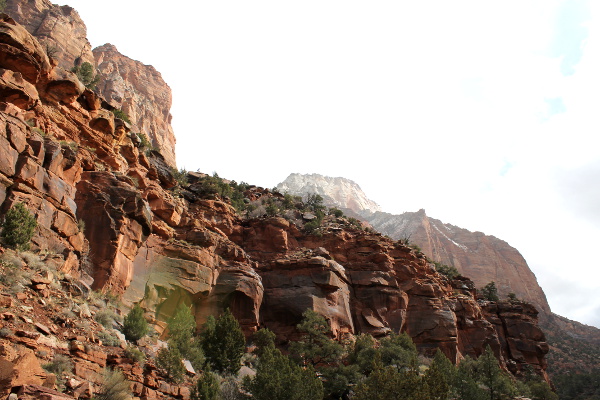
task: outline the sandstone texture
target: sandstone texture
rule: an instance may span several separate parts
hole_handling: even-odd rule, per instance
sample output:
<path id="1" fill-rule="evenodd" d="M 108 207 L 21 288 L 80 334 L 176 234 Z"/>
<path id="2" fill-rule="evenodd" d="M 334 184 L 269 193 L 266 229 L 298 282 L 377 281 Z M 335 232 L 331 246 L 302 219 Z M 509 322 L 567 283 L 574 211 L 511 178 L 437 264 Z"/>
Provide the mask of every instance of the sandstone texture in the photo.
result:
<path id="1" fill-rule="evenodd" d="M 119 53 L 113 45 L 106 44 L 93 50 L 87 38 L 87 27 L 76 11 L 68 5 L 60 6 L 53 4 L 48 0 L 7 0 L 6 12 L 36 38 L 51 62 L 68 71 L 74 66 L 87 62 L 95 66 L 101 78 L 97 86 L 96 92 L 113 107 L 125 111 L 132 123 L 131 132 L 145 134 L 155 148 L 160 151 L 169 166 L 176 167 L 174 132 L 170 124 L 171 120 L 170 108 L 172 103 L 171 90 L 159 73 L 153 67 L 131 59 Z"/>
<path id="2" fill-rule="evenodd" d="M 55 60 L 62 69 L 69 70 L 77 63 L 90 62 L 93 66 L 94 58 L 91 45 L 87 39 L 87 28 L 75 9 L 67 5 L 61 6 L 53 4 L 48 0 L 9 0 L 5 10 L 12 18 L 27 29 L 40 43 L 51 59 Z"/>
<path id="3" fill-rule="evenodd" d="M 144 369 L 125 359 L 121 348 L 106 350 L 101 338 L 86 333 L 97 328 L 85 307 L 77 305 L 78 318 L 87 320 L 87 331 L 65 310 L 75 310 L 74 298 L 89 295 L 92 288 L 118 296 L 126 308 L 139 302 L 160 335 L 178 304 L 190 306 L 198 324 L 230 307 L 248 336 L 261 326 L 272 328 L 282 346 L 297 337 L 296 325 L 307 307 L 325 316 L 337 338 L 364 332 L 380 337 L 391 331 L 408 332 L 421 353 L 430 356 L 439 348 L 455 362 L 465 355 L 479 356 L 488 344 L 495 350 L 503 366 L 518 374 L 527 364 L 544 375 L 545 337 L 536 327 L 536 314 L 532 308 L 482 303 L 474 297 L 474 284 L 467 279 L 451 281 L 437 273 L 424 254 L 396 241 L 330 217 L 318 235 L 304 233 L 295 220 L 278 217 L 241 218 L 227 198 L 204 192 L 201 174 L 187 174 L 188 183 L 178 183 L 170 171 L 168 158 L 157 151 L 144 150 L 124 122 L 114 118 L 109 101 L 81 86 L 72 74 L 50 61 L 38 41 L 6 14 L 0 19 L 0 76 L 8 94 L 0 98 L 0 208 L 2 215 L 17 202 L 24 203 L 39 223 L 31 247 L 53 264 L 65 279 L 35 275 L 14 301 L 3 296 L 0 300 L 16 311 L 37 316 L 28 323 L 36 328 L 16 333 L 10 341 L 31 350 L 65 354 L 76 360 L 69 394 L 76 398 L 91 398 L 94 388 L 84 384 L 98 385 L 100 371 L 108 365 L 119 365 L 134 384 L 134 393 L 142 399 L 167 398 L 189 398 L 189 392 L 160 380 L 152 363 Z M 40 374 L 30 353 L 25 350 L 16 355 L 0 355 L 3 389 L 22 390 L 23 396 L 60 398 L 40 387 L 55 386 L 48 374 Z M 245 192 L 246 200 L 284 196 L 255 187 Z M 0 322 L 14 329 L 17 313 L 1 312 Z M 61 299 L 63 310 L 43 299 L 61 297 L 56 284 L 70 292 Z M 20 365 L 28 365 L 29 376 L 22 375 Z M 24 270 L 30 263 L 20 261 Z"/>
<path id="4" fill-rule="evenodd" d="M 544 314 L 550 314 L 550 309 L 545 294 L 537 282 L 536 278 L 519 251 L 500 239 L 480 232 L 472 232 L 437 220 L 426 215 L 425 210 L 421 210 L 415 213 L 406 212 L 400 215 L 392 215 L 385 213 L 375 213 L 366 217 L 367 221 L 379 231 L 396 239 L 409 238 L 410 242 L 417 245 L 434 261 L 456 267 L 460 273 L 473 279 L 478 289 L 492 281 L 496 282 L 500 298 L 506 298 L 509 292 L 515 293 L 517 297 L 533 304 Z"/>
<path id="5" fill-rule="evenodd" d="M 133 132 L 139 132 L 145 134 L 155 147 L 160 151 L 168 165 L 176 167 L 175 152 L 175 137 L 171 124 L 172 117 L 170 111 L 172 101 L 171 90 L 162 78 L 161 74 L 153 67 L 131 59 L 119 53 L 113 45 L 106 44 L 94 49 L 93 52 L 98 70 L 102 77 L 98 85 L 98 91 L 110 105 L 125 112 L 131 120 Z"/>

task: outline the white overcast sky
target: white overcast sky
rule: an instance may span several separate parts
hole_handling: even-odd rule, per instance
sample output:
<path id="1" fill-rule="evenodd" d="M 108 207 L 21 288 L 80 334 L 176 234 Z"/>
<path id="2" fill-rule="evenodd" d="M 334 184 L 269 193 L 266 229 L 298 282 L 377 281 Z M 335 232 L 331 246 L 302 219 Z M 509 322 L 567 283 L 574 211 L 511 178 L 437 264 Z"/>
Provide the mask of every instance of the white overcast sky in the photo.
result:
<path id="1" fill-rule="evenodd" d="M 525 257 L 547 295 L 553 312 L 600 328 L 600 98 L 600 2 L 594 0 L 444 1 L 330 1 L 326 0 L 218 1 L 64 0 L 78 11 L 88 26 L 88 37 L 93 46 L 112 43 L 125 55 L 155 67 L 173 90 L 173 125 L 177 139 L 178 166 L 271 188 L 295 171 L 351 178 L 387 212 L 398 213 L 425 208 L 429 216 L 467 229 L 497 236 L 518 249 Z"/>

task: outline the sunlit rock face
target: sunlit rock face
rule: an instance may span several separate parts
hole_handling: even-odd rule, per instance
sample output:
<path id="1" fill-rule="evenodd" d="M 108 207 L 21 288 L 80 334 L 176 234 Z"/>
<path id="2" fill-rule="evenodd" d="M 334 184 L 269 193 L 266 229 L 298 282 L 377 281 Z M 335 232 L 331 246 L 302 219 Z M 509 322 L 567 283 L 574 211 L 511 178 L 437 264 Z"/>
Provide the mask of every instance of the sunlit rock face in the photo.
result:
<path id="1" fill-rule="evenodd" d="M 326 204 L 340 208 L 349 209 L 357 213 L 361 211 L 368 210 L 372 212 L 381 211 L 380 206 L 368 198 L 357 184 L 349 179 L 337 177 L 333 178 L 315 174 L 308 175 L 293 173 L 284 181 L 277 186 L 278 190 L 282 193 L 288 193 L 302 196 L 308 194 L 315 193 L 321 195 L 324 199 Z"/>
<path id="2" fill-rule="evenodd" d="M 32 241 L 33 249 L 51 253 L 57 268 L 73 279 L 119 296 L 126 307 L 138 302 L 153 318 L 152 323 L 161 332 L 179 304 L 191 307 L 198 324 L 230 307 L 247 336 L 262 326 L 270 328 L 277 334 L 278 343 L 285 344 L 299 336 L 296 327 L 306 309 L 313 309 L 325 317 L 337 338 L 365 332 L 380 337 L 392 331 L 409 333 L 422 354 L 432 356 L 439 347 L 454 362 L 466 355 L 478 356 L 490 344 L 504 366 L 518 370 L 529 364 L 543 373 L 545 338 L 535 327 L 535 313 L 528 309 L 480 303 L 474 296 L 474 284 L 467 279 L 452 281 L 437 273 L 425 255 L 399 242 L 351 224 L 330 223 L 323 226 L 319 235 L 303 233 L 302 227 L 281 217 L 241 218 L 228 199 L 213 195 L 210 200 L 203 194 L 200 174 L 188 174 L 188 184 L 177 185 L 166 158 L 157 151 L 145 151 L 125 123 L 114 116 L 105 98 L 78 85 L 68 71 L 50 62 L 38 41 L 7 16 L 0 17 L 0 82 L 6 93 L 0 106 L 0 209 L 2 215 L 16 203 L 21 201 L 35 216 L 39 225 Z M 258 188 L 250 197 L 281 196 Z"/>
<path id="3" fill-rule="evenodd" d="M 471 278 L 479 289 L 493 280 L 496 284 L 500 298 L 506 298 L 509 293 L 515 293 L 517 297 L 535 305 L 542 314 L 546 315 L 551 312 L 546 297 L 535 276 L 518 250 L 501 239 L 479 232 L 474 232 L 437 220 L 426 215 L 425 209 L 413 213 L 409 212 L 398 215 L 393 215 L 381 212 L 370 214 L 363 214 L 364 218 L 377 230 L 395 239 L 407 239 L 418 246 L 434 261 L 456 267 L 460 273 Z"/>
<path id="4" fill-rule="evenodd" d="M 550 308 L 544 293 L 522 255 L 507 243 L 495 237 L 478 232 L 471 232 L 465 229 L 439 221 L 426 215 L 425 210 L 394 215 L 383 211 L 363 193 L 355 183 L 343 178 L 332 178 L 314 174 L 291 174 L 286 180 L 278 185 L 279 191 L 300 195 L 318 192 L 324 199 L 325 204 L 342 208 L 346 212 L 367 222 L 376 230 L 396 240 L 407 240 L 412 244 L 417 244 L 431 260 L 456 267 L 460 273 L 472 279 L 479 289 L 491 281 L 495 282 L 501 298 L 506 298 L 509 293 L 515 293 L 517 297 L 535 305 L 540 310 L 543 319 L 550 314 Z"/>
<path id="5" fill-rule="evenodd" d="M 93 49 L 87 39 L 87 27 L 75 9 L 69 6 L 60 6 L 53 4 L 48 0 L 7 0 L 6 12 L 36 38 L 39 45 L 51 62 L 68 71 L 76 65 L 88 62 L 95 66 L 101 78 L 97 85 L 96 92 L 113 107 L 122 110 L 130 117 L 132 132 L 144 133 L 155 148 L 160 151 L 168 165 L 172 167 L 176 167 L 175 148 L 175 137 L 171 124 L 170 108 L 172 103 L 171 90 L 162 78 L 161 74 L 152 67 L 131 59 L 119 53 L 113 45 L 107 44 Z"/>
<path id="6" fill-rule="evenodd" d="M 60 6 L 53 4 L 48 0 L 8 0 L 5 11 L 36 38 L 49 57 L 56 62 L 58 66 L 66 70 L 70 70 L 76 62 L 80 63 L 87 62 L 94 64 L 94 58 L 91 45 L 87 39 L 87 28 L 76 10 L 69 6 Z"/>
<path id="7" fill-rule="evenodd" d="M 98 70 L 102 77 L 98 85 L 98 91 L 110 105 L 125 112 L 129 117 L 132 123 L 132 131 L 145 134 L 151 142 L 160 152 L 169 166 L 176 167 L 175 150 L 175 137 L 171 124 L 172 117 L 170 111 L 172 100 L 171 90 L 162 78 L 161 74 L 153 67 L 131 59 L 123 55 L 112 44 L 106 44 L 93 50 Z"/>

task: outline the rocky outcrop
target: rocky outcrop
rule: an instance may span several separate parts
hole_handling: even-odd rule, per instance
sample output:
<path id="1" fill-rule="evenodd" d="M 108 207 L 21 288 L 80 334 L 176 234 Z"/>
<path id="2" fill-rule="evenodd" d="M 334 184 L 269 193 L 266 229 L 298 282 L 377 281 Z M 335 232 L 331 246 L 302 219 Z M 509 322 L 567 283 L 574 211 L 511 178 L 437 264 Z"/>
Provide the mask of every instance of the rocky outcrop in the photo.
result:
<path id="1" fill-rule="evenodd" d="M 36 37 L 49 58 L 58 64 L 62 69 L 69 70 L 77 63 L 90 62 L 93 66 L 94 60 L 91 46 L 87 38 L 87 28 L 75 9 L 69 6 L 60 6 L 53 4 L 48 0 L 8 0 L 5 11 L 21 25 L 25 27 L 32 35 Z"/>
<path id="2" fill-rule="evenodd" d="M 281 183 L 277 185 L 277 189 L 282 193 L 286 193 L 303 196 L 307 194 L 315 193 L 321 195 L 324 199 L 325 203 L 332 207 L 336 207 L 344 209 L 351 210 L 356 213 L 366 210 L 373 212 L 381 211 L 380 207 L 366 196 L 357 183 L 348 179 L 339 177 L 333 178 L 324 176 L 317 174 L 305 174 L 292 173 Z"/>
<path id="3" fill-rule="evenodd" d="M 472 281 L 450 281 L 437 273 L 423 253 L 378 234 L 335 222 L 320 228 L 320 235 L 307 235 L 294 223 L 281 217 L 242 219 L 228 201 L 215 193 L 205 197 L 200 174 L 188 174 L 189 184 L 177 184 L 169 169 L 167 160 L 158 153 L 142 151 L 127 125 L 114 117 L 104 99 L 78 85 L 69 72 L 51 64 L 35 39 L 6 15 L 0 21 L 0 76 L 11 94 L 0 105 L 0 194 L 2 213 L 20 201 L 35 215 L 39 225 L 32 242 L 34 250 L 52 254 L 52 262 L 70 278 L 64 285 L 80 294 L 89 291 L 89 287 L 120 295 L 126 307 L 140 302 L 159 333 L 180 303 L 191 306 L 198 324 L 229 307 L 248 335 L 261 325 L 274 329 L 281 343 L 294 339 L 303 310 L 312 307 L 328 319 L 337 337 L 364 332 L 380 337 L 393 330 L 409 333 L 423 354 L 432 355 L 439 347 L 455 362 L 465 355 L 479 356 L 487 343 L 495 349 L 504 366 L 514 361 L 517 370 L 533 359 L 528 351 L 517 353 L 510 345 L 512 337 L 520 337 L 523 343 L 544 350 L 544 338 L 530 328 L 520 331 L 518 310 L 497 312 L 511 334 L 502 336 L 495 321 L 488 320 L 474 295 Z M 120 364 L 135 383 L 135 394 L 152 399 L 151 393 L 186 398 L 179 388 L 156 380 L 156 371 L 148 367 L 144 374 L 129 372 L 137 368 L 115 356 L 113 360 L 83 344 L 76 328 L 63 321 L 71 332 L 58 330 L 70 340 L 68 354 L 79 359 L 74 374 L 85 380 L 98 383 L 101 367 Z M 31 280 L 37 296 L 44 298 L 51 295 L 50 278 Z M 253 197 L 283 196 L 264 190 L 254 190 Z M 545 366 L 537 357 L 535 367 L 542 371 Z M 42 307 L 40 302 L 29 302 L 26 307 Z M 32 377 L 27 384 L 40 386 Z M 81 389 L 80 381 L 72 391 Z M 51 321 L 40 321 L 50 327 Z"/>
<path id="4" fill-rule="evenodd" d="M 500 297 L 505 299 L 510 292 L 515 293 L 517 297 L 533 304 L 544 314 L 550 314 L 550 309 L 546 297 L 535 276 L 518 250 L 498 238 L 478 232 L 471 232 L 453 225 L 444 223 L 426 215 L 425 209 L 414 213 L 407 212 L 400 215 L 393 215 L 385 213 L 363 214 L 366 220 L 377 230 L 396 239 L 407 239 L 412 243 L 417 245 L 434 261 L 456 267 L 460 273 L 471 278 L 479 289 L 493 280 L 496 284 Z"/>
<path id="5" fill-rule="evenodd" d="M 420 247 L 431 260 L 456 267 L 460 273 L 472 279 L 479 289 L 491 281 L 495 282 L 501 298 L 506 298 L 509 293 L 515 293 L 517 297 L 533 304 L 541 311 L 544 318 L 550 313 L 550 308 L 544 293 L 522 255 L 507 243 L 495 237 L 478 232 L 474 232 L 449 224 L 443 223 L 426 215 L 425 210 L 394 215 L 382 211 L 372 203 L 354 182 L 341 178 L 331 178 L 313 174 L 309 175 L 291 174 L 285 181 L 278 185 L 279 190 L 299 195 L 310 193 L 317 193 L 323 196 L 326 205 L 340 207 L 346 212 L 367 222 L 376 230 L 396 240 L 406 240 Z"/>
<path id="6" fill-rule="evenodd" d="M 175 152 L 175 137 L 171 124 L 172 117 L 170 111 L 172 101 L 171 90 L 162 78 L 161 74 L 153 67 L 131 59 L 119 53 L 114 45 L 106 44 L 93 50 L 98 70 L 103 77 L 98 85 L 98 91 L 110 105 L 125 112 L 129 117 L 132 123 L 132 130 L 146 135 L 154 147 L 160 151 L 168 165 L 176 167 Z"/>
<path id="7" fill-rule="evenodd" d="M 87 62 L 97 67 L 97 71 L 101 77 L 96 90 L 112 107 L 123 110 L 132 122 L 131 131 L 145 134 L 155 148 L 161 152 L 169 166 L 176 167 L 175 148 L 175 138 L 171 123 L 170 107 L 172 102 L 171 91 L 160 75 L 153 67 L 131 59 L 119 53 L 113 45 L 106 44 L 93 50 L 87 38 L 87 28 L 75 9 L 69 6 L 60 6 L 53 4 L 48 0 L 7 0 L 6 12 L 38 40 L 42 49 L 51 62 L 68 71 L 74 66 Z"/>

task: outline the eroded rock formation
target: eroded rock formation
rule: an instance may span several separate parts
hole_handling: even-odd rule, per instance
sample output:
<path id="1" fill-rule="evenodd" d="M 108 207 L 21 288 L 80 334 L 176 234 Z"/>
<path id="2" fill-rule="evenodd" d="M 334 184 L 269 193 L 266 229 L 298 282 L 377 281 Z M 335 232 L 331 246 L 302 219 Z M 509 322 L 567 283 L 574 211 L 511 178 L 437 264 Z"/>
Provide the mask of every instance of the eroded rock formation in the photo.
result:
<path id="1" fill-rule="evenodd" d="M 125 112 L 129 117 L 132 123 L 132 131 L 145 134 L 152 143 L 164 157 L 168 165 L 176 167 L 175 151 L 175 137 L 171 124 L 172 117 L 170 111 L 172 101 L 171 90 L 162 78 L 161 74 L 153 67 L 131 59 L 119 53 L 113 45 L 106 44 L 93 50 L 98 70 L 103 78 L 98 84 L 98 91 L 110 105 Z"/>
<path id="2" fill-rule="evenodd" d="M 50 62 L 41 45 L 11 18 L 3 14 L 0 23 L 0 75 L 7 94 L 0 99 L 0 194 L 3 213 L 17 202 L 24 202 L 39 223 L 33 242 L 34 249 L 56 254 L 57 267 L 85 285 L 118 294 L 126 305 L 141 303 L 145 309 L 154 311 L 154 324 L 160 331 L 178 304 L 192 305 L 198 323 L 230 306 L 248 335 L 261 325 L 273 328 L 282 344 L 295 338 L 297 325 L 305 308 L 313 308 L 326 317 L 337 336 L 367 332 L 379 337 L 392 330 L 408 332 L 422 353 L 431 355 L 440 347 L 454 362 L 466 354 L 478 356 L 489 343 L 495 350 L 502 364 L 517 371 L 527 362 L 543 374 L 544 336 L 534 329 L 535 315 L 528 310 L 499 306 L 495 314 L 482 307 L 474 297 L 472 281 L 451 281 L 438 274 L 423 254 L 384 236 L 357 228 L 326 227 L 321 235 L 306 235 L 291 221 L 277 217 L 242 220 L 226 199 L 203 197 L 198 174 L 189 174 L 190 185 L 178 185 L 168 169 L 168 162 L 160 153 L 141 148 L 135 136 L 121 134 L 129 128 L 102 106 L 106 101 L 80 84 L 75 76 Z M 96 377 L 103 360 L 74 373 L 82 378 Z M 142 381 L 138 393 L 159 388 L 157 383 Z M 76 342 L 74 352 L 86 353 Z M 166 387 L 163 393 L 179 390 Z M 271 196 L 266 190 L 259 195 Z"/>

